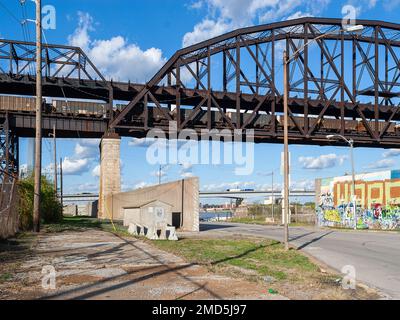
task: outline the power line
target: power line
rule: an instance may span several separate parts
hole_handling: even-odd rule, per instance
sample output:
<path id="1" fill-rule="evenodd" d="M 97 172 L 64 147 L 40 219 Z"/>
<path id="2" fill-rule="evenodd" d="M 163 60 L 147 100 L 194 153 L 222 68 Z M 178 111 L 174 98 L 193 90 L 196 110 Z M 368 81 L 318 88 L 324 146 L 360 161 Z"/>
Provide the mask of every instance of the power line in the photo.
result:
<path id="1" fill-rule="evenodd" d="M 21 22 L 14 14 L 2 1 L 3 0 L 0 0 L 0 6 L 15 20 L 19 23 L 21 23 Z"/>
<path id="2" fill-rule="evenodd" d="M 21 23 L 23 31 L 24 37 L 26 39 L 30 42 L 32 41 L 32 39 L 29 26 L 27 24 L 28 20 L 28 16 L 26 7 L 26 3 L 25 0 L 19 0 L 21 6 L 21 10 L 23 19 L 23 22 Z M 29 61 L 29 69 L 32 75 L 36 74 L 35 73 L 35 70 L 33 65 Z"/>

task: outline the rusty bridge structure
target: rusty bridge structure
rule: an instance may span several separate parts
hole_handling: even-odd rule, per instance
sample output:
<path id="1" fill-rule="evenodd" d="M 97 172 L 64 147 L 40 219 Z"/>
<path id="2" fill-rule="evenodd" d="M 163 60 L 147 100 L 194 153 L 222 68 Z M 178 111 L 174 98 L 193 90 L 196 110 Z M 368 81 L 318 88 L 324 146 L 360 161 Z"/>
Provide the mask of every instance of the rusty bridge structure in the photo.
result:
<path id="1" fill-rule="evenodd" d="M 47 97 L 69 100 L 101 101 L 106 107 L 101 117 L 88 114 L 73 114 L 47 108 L 43 115 L 43 129 L 45 136 L 56 126 L 59 138 L 98 138 L 108 133 L 131 137 L 143 137 L 153 128 L 168 130 L 170 122 L 174 120 L 178 132 L 193 128 L 199 135 L 203 129 L 253 130 L 256 143 L 281 143 L 283 139 L 283 50 L 294 56 L 289 65 L 289 138 L 291 144 L 344 145 L 339 141 L 327 141 L 327 134 L 340 134 L 355 141 L 355 146 L 389 148 L 400 147 L 400 25 L 381 21 L 357 20 L 365 27 L 361 33 L 346 33 L 342 31 L 342 19 L 307 18 L 240 29 L 177 51 L 157 73 L 146 83 L 117 82 L 106 79 L 80 48 L 67 46 L 44 44 L 43 49 L 43 94 Z M 35 43 L 0 39 L 0 95 L 35 96 L 34 62 Z M 0 111 L 1 143 L 1 166 L 3 170 L 16 172 L 18 164 L 18 137 L 34 137 L 35 110 L 10 110 L 1 106 Z M 316 42 L 299 53 L 295 52 L 311 41 Z"/>

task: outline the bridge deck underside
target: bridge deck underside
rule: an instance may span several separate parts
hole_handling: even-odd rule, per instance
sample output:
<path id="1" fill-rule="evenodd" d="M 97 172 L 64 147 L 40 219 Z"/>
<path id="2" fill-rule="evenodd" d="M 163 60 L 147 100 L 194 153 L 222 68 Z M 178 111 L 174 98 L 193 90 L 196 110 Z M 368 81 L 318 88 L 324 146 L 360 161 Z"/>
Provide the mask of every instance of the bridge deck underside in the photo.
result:
<path id="1" fill-rule="evenodd" d="M 44 44 L 43 81 L 44 95 L 49 97 L 100 100 L 108 104 L 108 109 L 101 120 L 95 117 L 72 117 L 51 112 L 44 115 L 46 133 L 55 123 L 62 137 L 100 137 L 103 132 L 110 131 L 129 137 L 143 137 L 152 129 L 161 129 L 167 132 L 171 121 L 177 122 L 177 131 L 193 128 L 199 136 L 204 129 L 254 130 L 254 141 L 260 143 L 281 143 L 283 139 L 282 115 L 283 111 L 283 95 L 282 48 L 292 57 L 288 67 L 289 111 L 289 143 L 323 145 L 343 145 L 338 141 L 327 141 L 326 135 L 340 134 L 353 139 L 356 146 L 392 148 L 400 147 L 400 25 L 386 22 L 365 20 L 357 22 L 365 26 L 361 33 L 344 33 L 341 19 L 308 18 L 293 20 L 241 29 L 177 51 L 146 85 L 108 81 L 104 77 L 80 48 Z M 0 94 L 17 95 L 35 95 L 35 77 L 28 71 L 34 62 L 35 44 L 6 40 L 0 40 Z M 24 114 L 9 112 L 10 124 L 19 136 L 33 136 L 33 112 Z M 129 102 L 123 107 L 112 111 L 111 106 L 114 100 Z M 307 46 L 313 40 L 313 48 Z"/>

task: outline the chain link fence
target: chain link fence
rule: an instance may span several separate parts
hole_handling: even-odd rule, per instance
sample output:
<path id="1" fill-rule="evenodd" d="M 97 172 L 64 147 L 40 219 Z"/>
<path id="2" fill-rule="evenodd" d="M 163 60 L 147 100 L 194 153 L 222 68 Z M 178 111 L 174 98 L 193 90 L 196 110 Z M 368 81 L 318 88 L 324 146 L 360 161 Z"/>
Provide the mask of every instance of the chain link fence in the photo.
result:
<path id="1" fill-rule="evenodd" d="M 268 223 L 274 224 L 278 224 L 282 223 L 282 207 L 279 203 L 273 206 L 271 205 L 252 205 L 248 206 L 246 212 L 242 217 L 246 217 L 252 220 L 259 221 L 264 221 Z M 316 225 L 316 217 L 315 208 L 311 206 L 307 205 L 297 204 L 290 204 L 290 211 L 291 223 L 295 223 L 312 225 Z"/>

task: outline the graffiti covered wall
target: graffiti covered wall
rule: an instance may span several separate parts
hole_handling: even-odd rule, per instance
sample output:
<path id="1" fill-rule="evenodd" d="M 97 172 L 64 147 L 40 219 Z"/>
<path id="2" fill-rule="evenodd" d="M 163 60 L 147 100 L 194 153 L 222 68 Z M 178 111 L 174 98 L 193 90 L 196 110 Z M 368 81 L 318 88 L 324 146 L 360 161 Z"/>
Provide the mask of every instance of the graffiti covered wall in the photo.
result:
<path id="1" fill-rule="evenodd" d="M 351 190 L 352 180 L 351 176 L 347 176 L 322 179 L 317 179 L 316 184 L 316 204 L 318 220 L 319 225 L 323 226 L 338 227 L 354 227 L 356 218 L 357 222 L 357 228 L 364 229 L 381 229 L 388 230 L 400 228 L 400 170 L 361 174 L 356 176 L 355 208 L 356 214 L 354 214 L 354 206 L 351 197 Z"/>

